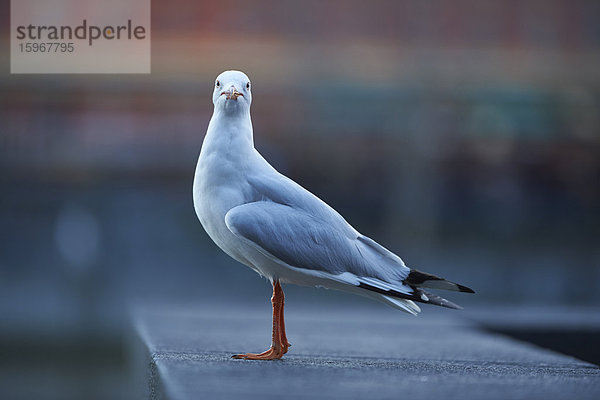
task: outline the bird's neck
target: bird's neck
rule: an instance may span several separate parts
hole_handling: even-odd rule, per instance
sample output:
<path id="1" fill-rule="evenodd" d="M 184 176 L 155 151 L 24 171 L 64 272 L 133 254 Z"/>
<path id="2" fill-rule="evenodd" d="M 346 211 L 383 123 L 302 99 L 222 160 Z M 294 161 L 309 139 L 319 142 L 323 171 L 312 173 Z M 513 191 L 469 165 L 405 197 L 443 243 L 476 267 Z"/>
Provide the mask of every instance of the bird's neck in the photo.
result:
<path id="1" fill-rule="evenodd" d="M 203 145 L 203 150 L 212 151 L 217 151 L 229 153 L 237 153 L 241 155 L 246 152 L 254 150 L 253 131 L 249 110 L 236 110 L 236 112 L 232 112 L 225 110 L 215 109 L 209 124 L 206 136 Z"/>

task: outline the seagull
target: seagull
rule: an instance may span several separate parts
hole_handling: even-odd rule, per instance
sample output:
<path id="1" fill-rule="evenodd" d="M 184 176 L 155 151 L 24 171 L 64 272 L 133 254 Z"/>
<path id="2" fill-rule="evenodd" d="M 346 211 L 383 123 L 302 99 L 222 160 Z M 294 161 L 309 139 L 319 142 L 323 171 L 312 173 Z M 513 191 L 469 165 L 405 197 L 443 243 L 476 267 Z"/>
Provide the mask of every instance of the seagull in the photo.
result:
<path id="1" fill-rule="evenodd" d="M 406 266 L 401 258 L 372 239 L 358 232 L 335 210 L 309 191 L 279 172 L 264 159 L 254 146 L 250 108 L 252 100 L 252 89 L 250 80 L 244 72 L 231 70 L 222 73 L 215 79 L 213 95 L 214 110 L 201 149 L 195 172 L 193 187 L 194 208 L 200 222 L 211 239 L 229 256 L 267 278 L 273 286 L 272 304 L 273 316 L 272 342 L 269 349 L 261 353 L 248 353 L 231 356 L 237 359 L 260 360 L 280 359 L 290 347 L 285 331 L 283 283 L 330 288 L 366 296 L 416 316 L 420 309 L 415 302 L 424 303 L 460 310 L 458 305 L 423 289 L 441 289 L 474 293 L 470 288 Z"/>

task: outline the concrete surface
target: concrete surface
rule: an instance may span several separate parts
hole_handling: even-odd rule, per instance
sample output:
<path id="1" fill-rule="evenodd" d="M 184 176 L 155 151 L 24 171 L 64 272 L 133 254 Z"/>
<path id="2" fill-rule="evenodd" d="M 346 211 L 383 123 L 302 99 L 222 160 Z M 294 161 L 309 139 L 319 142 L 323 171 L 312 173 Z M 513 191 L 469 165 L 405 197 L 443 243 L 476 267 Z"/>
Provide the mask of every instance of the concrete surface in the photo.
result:
<path id="1" fill-rule="evenodd" d="M 417 318 L 376 304 L 371 307 L 347 309 L 322 309 L 286 310 L 287 332 L 292 348 L 282 360 L 263 362 L 230 359 L 233 353 L 264 351 L 270 343 L 270 309 L 245 309 L 241 306 L 207 311 L 201 306 L 163 308 L 136 312 L 137 351 L 134 362 L 138 368 L 139 387 L 143 398 L 179 400 L 209 398 L 280 399 L 312 398 L 377 399 L 595 399 L 600 398 L 600 369 L 592 364 L 504 336 L 484 331 L 460 312 L 429 307 Z"/>

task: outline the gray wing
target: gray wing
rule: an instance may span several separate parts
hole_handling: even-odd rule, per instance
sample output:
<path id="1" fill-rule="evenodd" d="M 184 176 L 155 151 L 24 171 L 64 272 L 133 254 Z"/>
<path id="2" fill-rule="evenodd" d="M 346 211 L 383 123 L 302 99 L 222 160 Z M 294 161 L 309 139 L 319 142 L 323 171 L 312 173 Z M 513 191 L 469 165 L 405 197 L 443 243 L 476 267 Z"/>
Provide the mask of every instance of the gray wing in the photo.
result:
<path id="1" fill-rule="evenodd" d="M 289 265 L 298 268 L 324 272 L 333 276 L 348 272 L 367 281 L 371 278 L 383 282 L 394 282 L 395 289 L 411 290 L 408 286 L 404 287 L 401 282 L 411 272 L 398 257 L 370 239 L 359 234 L 339 216 L 339 220 L 330 214 L 326 220 L 320 216 L 321 212 L 313 214 L 289 205 L 276 203 L 271 201 L 258 201 L 235 207 L 228 212 L 225 218 L 227 226 L 233 233 L 250 241 L 266 252 Z"/>
<path id="2" fill-rule="evenodd" d="M 414 314 L 420 309 L 410 300 L 453 308 L 458 306 L 438 296 L 424 291 L 422 287 L 474 292 L 470 289 L 433 275 L 409 269 L 398 256 L 356 230 L 336 211 L 310 192 L 292 180 L 279 173 L 265 161 L 269 169 L 248 178 L 248 182 L 254 193 L 254 201 L 231 209 L 225 216 L 227 226 L 233 233 L 257 246 L 260 251 L 292 267 L 312 273 L 324 274 L 337 281 L 380 295 L 380 300 Z"/>
<path id="3" fill-rule="evenodd" d="M 342 216 L 317 197 L 290 179 L 272 170 L 274 174 L 266 173 L 247 180 L 254 191 L 255 201 L 232 208 L 225 216 L 227 227 L 236 235 L 250 242 L 265 254 L 279 260 L 284 264 L 300 270 L 304 269 L 310 275 L 324 275 L 335 281 L 356 287 L 379 296 L 379 300 L 413 314 L 420 310 L 412 301 L 427 303 L 453 308 L 460 308 L 455 304 L 421 289 L 428 286 L 462 291 L 461 286 L 432 275 L 409 269 L 399 257 L 368 237 L 362 235 L 346 222 Z"/>

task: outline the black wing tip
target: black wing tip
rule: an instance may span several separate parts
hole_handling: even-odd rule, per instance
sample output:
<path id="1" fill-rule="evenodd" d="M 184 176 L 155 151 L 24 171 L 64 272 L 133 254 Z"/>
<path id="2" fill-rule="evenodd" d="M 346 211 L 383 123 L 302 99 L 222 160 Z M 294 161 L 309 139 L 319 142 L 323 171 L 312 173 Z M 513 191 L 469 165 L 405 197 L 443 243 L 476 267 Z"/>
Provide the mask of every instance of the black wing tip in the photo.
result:
<path id="1" fill-rule="evenodd" d="M 470 293 L 474 294 L 476 292 L 474 290 L 466 286 L 453 282 L 448 281 L 445 279 L 432 274 L 426 273 L 412 268 L 409 274 L 405 279 L 404 282 L 411 285 L 416 286 L 422 285 L 428 281 L 443 281 L 447 282 L 456 286 L 459 292 Z"/>
<path id="2" fill-rule="evenodd" d="M 458 284 L 456 284 L 460 292 L 469 293 L 475 294 L 476 292 L 472 289 L 466 286 Z"/>
<path id="3" fill-rule="evenodd" d="M 387 296 L 415 301 L 421 303 L 429 304 L 462 311 L 463 307 L 462 307 L 450 301 L 439 296 L 425 291 L 419 288 L 412 286 L 411 287 L 414 292 L 413 294 L 406 294 L 391 290 L 387 290 L 373 286 L 363 282 L 360 282 L 358 286 L 360 288 L 376 292 Z M 465 287 L 466 289 L 470 289 Z"/>
<path id="4" fill-rule="evenodd" d="M 417 286 L 422 284 L 426 281 L 431 280 L 444 280 L 444 279 L 434 275 L 420 271 L 416 269 L 411 269 L 408 275 L 404 281 L 408 284 Z"/>

